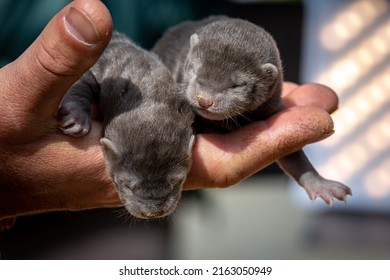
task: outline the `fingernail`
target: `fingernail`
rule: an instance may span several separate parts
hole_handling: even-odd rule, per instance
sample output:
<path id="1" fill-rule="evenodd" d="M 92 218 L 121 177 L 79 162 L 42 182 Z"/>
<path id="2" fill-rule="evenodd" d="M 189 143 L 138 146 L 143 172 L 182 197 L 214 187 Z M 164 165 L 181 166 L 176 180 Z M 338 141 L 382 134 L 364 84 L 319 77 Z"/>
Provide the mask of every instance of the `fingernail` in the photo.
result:
<path id="1" fill-rule="evenodd" d="M 328 137 L 334 134 L 335 132 L 335 130 L 332 130 L 332 131 L 324 133 L 323 136 Z"/>
<path id="2" fill-rule="evenodd" d="M 325 139 L 329 137 L 335 133 L 335 131 L 333 130 L 330 132 L 326 132 L 319 136 L 319 139 L 316 141 L 320 141 Z"/>
<path id="3" fill-rule="evenodd" d="M 65 24 L 67 29 L 70 33 L 72 35 L 78 40 L 86 44 L 91 45 L 97 43 L 100 39 L 100 37 L 93 22 L 91 20 L 84 12 L 79 9 L 75 7 L 70 7 L 68 12 L 65 17 Z"/>

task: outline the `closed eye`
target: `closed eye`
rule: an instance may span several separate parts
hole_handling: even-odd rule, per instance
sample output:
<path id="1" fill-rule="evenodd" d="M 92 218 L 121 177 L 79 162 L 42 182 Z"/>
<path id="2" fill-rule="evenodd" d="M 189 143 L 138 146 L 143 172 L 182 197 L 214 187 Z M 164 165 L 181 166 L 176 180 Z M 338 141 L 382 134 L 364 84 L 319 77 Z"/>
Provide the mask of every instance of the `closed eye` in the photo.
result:
<path id="1" fill-rule="evenodd" d="M 236 83 L 231 86 L 231 88 L 234 88 L 232 89 L 243 87 L 247 85 L 247 83 L 245 82 L 239 82 L 241 83 Z"/>

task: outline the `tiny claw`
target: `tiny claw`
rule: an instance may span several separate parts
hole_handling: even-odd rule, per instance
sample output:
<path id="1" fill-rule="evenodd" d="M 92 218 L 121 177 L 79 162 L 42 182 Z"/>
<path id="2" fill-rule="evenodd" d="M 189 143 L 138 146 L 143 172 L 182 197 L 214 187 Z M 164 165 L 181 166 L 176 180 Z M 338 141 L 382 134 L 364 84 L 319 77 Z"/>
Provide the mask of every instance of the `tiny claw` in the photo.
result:
<path id="1" fill-rule="evenodd" d="M 319 196 L 323 199 L 325 203 L 331 207 L 332 207 L 334 200 L 333 196 L 326 192 L 324 192 Z"/>
<path id="2" fill-rule="evenodd" d="M 69 126 L 73 124 L 74 122 L 75 121 L 71 118 L 69 118 L 65 119 L 64 117 L 64 120 L 58 123 L 63 127 L 64 127 L 64 128 Z"/>
<path id="3" fill-rule="evenodd" d="M 334 199 L 342 201 L 347 205 L 347 196 L 352 195 L 352 191 L 346 186 L 338 182 L 325 179 L 321 177 L 316 174 L 306 174 L 305 180 L 301 182 L 304 189 L 305 189 L 311 200 L 313 203 L 317 196 L 321 197 L 324 202 L 331 207 L 332 207 L 334 203 Z"/>

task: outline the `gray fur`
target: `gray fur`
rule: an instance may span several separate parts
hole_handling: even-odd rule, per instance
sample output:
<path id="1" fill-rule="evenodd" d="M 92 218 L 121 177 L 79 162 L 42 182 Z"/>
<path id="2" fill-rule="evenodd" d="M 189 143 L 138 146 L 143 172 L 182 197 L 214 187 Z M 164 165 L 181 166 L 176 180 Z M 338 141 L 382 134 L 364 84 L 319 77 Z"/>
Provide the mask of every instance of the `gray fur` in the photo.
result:
<path id="1" fill-rule="evenodd" d="M 200 21 L 182 23 L 170 29 L 156 44 L 153 49 L 159 56 L 171 72 L 175 80 L 181 84 L 181 93 L 189 102 L 197 114 L 195 125 L 196 129 L 201 132 L 211 131 L 228 132 L 253 121 L 266 119 L 284 108 L 281 99 L 281 88 L 283 79 L 281 62 L 278 49 L 272 36 L 263 29 L 247 21 L 220 16 L 205 19 Z M 349 188 L 339 183 L 322 178 L 310 163 L 302 150 L 278 160 L 278 163 L 284 171 L 295 179 L 308 193 L 311 200 L 320 195 L 328 204 L 332 204 L 334 197 L 345 201 L 347 195 L 352 193 Z"/>
<path id="2" fill-rule="evenodd" d="M 188 100 L 197 113 L 210 123 L 220 126 L 230 126 L 243 125 L 250 121 L 267 118 L 280 108 L 280 98 L 282 75 L 282 68 L 278 50 L 272 37 L 262 29 L 255 25 L 246 21 L 218 16 L 195 22 L 185 22 L 169 30 L 157 43 L 153 49 L 171 71 L 172 75 L 176 81 L 182 84 L 182 93 Z M 233 124 L 229 124 L 228 120 L 233 120 Z M 207 103 L 212 104 L 209 108 Z"/>
<path id="3" fill-rule="evenodd" d="M 137 46 L 122 34 L 114 32 L 110 43 L 95 65 L 87 72 L 68 90 L 58 111 L 59 128 L 66 134 L 74 136 L 82 136 L 89 132 L 91 127 L 91 119 L 90 112 L 93 102 L 99 102 L 104 120 L 104 136 L 101 140 L 107 169 L 127 210 L 134 216 L 142 218 L 157 218 L 170 214 L 174 209 L 180 197 L 182 185 L 190 169 L 191 149 L 194 137 L 191 126 L 194 119 L 193 113 L 187 102 L 178 95 L 178 89 L 169 72 L 155 54 L 146 51 Z"/>

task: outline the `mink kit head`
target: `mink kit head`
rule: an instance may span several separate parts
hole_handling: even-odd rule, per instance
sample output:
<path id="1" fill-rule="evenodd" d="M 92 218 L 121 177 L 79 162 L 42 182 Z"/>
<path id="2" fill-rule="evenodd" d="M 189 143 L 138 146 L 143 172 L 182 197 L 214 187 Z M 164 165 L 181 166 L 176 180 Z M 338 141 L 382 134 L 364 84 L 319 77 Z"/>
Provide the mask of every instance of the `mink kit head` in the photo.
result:
<path id="1" fill-rule="evenodd" d="M 281 79 L 281 63 L 276 45 L 271 36 L 259 27 L 251 23 L 241 20 L 227 21 L 221 20 L 209 24 L 199 30 L 190 37 L 190 48 L 184 65 L 183 82 L 184 94 L 196 112 L 204 118 L 212 120 L 222 120 L 237 116 L 254 110 L 264 103 L 276 93 L 272 88 L 279 87 L 278 83 Z"/>
<path id="2" fill-rule="evenodd" d="M 191 167 L 191 153 L 194 137 L 191 125 L 193 121 L 193 114 L 189 105 L 184 102 L 172 100 L 172 103 L 150 103 L 146 102 L 141 106 L 117 116 L 107 124 L 105 137 L 101 139 L 106 162 L 107 169 L 113 180 L 121 199 L 129 213 L 137 217 L 145 219 L 158 218 L 168 215 L 174 210 L 180 198 L 183 184 Z M 118 127 L 126 127 L 126 129 L 118 129 Z"/>

